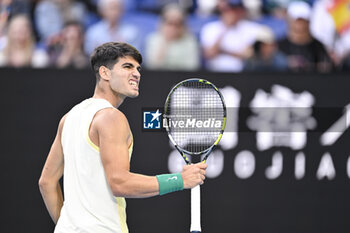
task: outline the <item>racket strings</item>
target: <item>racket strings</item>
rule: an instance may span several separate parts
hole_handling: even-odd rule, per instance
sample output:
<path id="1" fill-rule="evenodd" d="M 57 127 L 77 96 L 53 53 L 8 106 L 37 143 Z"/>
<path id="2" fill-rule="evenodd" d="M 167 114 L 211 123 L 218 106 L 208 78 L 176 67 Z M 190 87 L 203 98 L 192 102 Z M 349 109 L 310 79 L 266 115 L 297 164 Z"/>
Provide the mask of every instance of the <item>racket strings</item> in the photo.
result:
<path id="1" fill-rule="evenodd" d="M 206 83 L 190 81 L 184 83 L 175 90 L 170 97 L 166 114 L 168 122 L 168 131 L 178 146 L 190 152 L 197 153 L 205 151 L 212 146 L 220 135 L 224 119 L 224 108 L 223 103 L 219 94 L 212 85 Z"/>

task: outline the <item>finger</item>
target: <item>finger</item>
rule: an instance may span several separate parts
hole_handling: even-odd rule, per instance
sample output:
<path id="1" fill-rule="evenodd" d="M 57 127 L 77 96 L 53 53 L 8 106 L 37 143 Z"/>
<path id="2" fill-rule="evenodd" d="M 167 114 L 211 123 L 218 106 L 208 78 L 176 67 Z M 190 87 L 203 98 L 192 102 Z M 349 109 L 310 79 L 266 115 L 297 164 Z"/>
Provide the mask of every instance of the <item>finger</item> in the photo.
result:
<path id="1" fill-rule="evenodd" d="M 192 165 L 188 164 L 187 164 L 183 166 L 183 170 L 185 171 L 191 168 L 192 167 L 194 166 L 191 164 Z"/>
<path id="2" fill-rule="evenodd" d="M 208 164 L 204 163 L 197 163 L 196 166 L 202 169 L 206 169 L 208 166 Z"/>
<path id="3" fill-rule="evenodd" d="M 201 168 L 200 173 L 201 175 L 205 175 L 206 174 L 206 170 L 202 169 Z"/>

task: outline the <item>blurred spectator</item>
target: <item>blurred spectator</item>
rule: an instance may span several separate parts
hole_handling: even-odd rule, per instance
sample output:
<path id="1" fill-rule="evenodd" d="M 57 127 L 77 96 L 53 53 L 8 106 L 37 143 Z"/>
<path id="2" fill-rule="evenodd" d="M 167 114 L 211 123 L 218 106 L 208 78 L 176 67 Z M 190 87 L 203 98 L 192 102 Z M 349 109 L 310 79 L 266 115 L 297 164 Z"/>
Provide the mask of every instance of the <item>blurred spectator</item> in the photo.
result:
<path id="1" fill-rule="evenodd" d="M 284 71 L 288 68 L 287 64 L 287 60 L 285 56 L 280 52 L 278 50 L 274 35 L 271 29 L 267 27 L 262 27 L 257 33 L 257 37 L 256 41 L 253 46 L 254 50 L 254 54 L 253 57 L 249 58 L 246 63 L 245 70 L 250 71 Z"/>
<path id="2" fill-rule="evenodd" d="M 350 53 L 350 9 L 348 0 L 319 0 L 315 2 L 312 16 L 310 20 L 310 28 L 312 35 L 324 44 L 329 52 L 333 61 L 338 68 L 342 70 L 343 66 L 347 66 L 346 58 Z"/>
<path id="3" fill-rule="evenodd" d="M 0 38 L 5 32 L 5 28 L 8 22 L 8 19 L 18 14 L 29 14 L 30 11 L 28 2 L 25 0 L 1 0 L 0 3 Z M 2 49 L 3 48 L 1 42 L 0 43 L 0 49 Z"/>
<path id="4" fill-rule="evenodd" d="M 9 2 L 11 1 L 1 1 L 0 4 L 0 40 L 0 50 L 2 50 L 6 42 L 5 40 L 4 42 L 4 37 L 6 25 L 7 25 L 10 12 L 9 9 Z"/>
<path id="5" fill-rule="evenodd" d="M 204 0 L 197 0 L 197 6 L 195 12 L 195 14 L 199 16 L 204 18 L 206 17 L 210 17 L 214 13 L 216 5 L 217 5 L 218 0 L 210 0 L 212 1 Z"/>
<path id="6" fill-rule="evenodd" d="M 121 18 L 123 14 L 123 0 L 99 0 L 98 5 L 98 9 L 103 19 L 97 23 L 93 25 L 87 30 L 85 40 L 85 51 L 88 55 L 92 52 L 94 48 L 103 43 L 111 41 L 117 41 L 126 42 L 131 44 L 135 47 L 139 49 L 140 47 L 140 39 L 137 27 L 132 25 L 121 22 Z"/>
<path id="7" fill-rule="evenodd" d="M 297 1 L 291 3 L 288 7 L 288 18 L 289 28 L 287 38 L 279 42 L 279 49 L 288 57 L 288 67 L 293 71 L 308 71 L 329 72 L 332 68 L 332 64 L 329 56 L 323 45 L 316 39 L 311 36 L 309 28 L 309 21 L 311 13 L 311 7 L 305 2 Z"/>
<path id="8" fill-rule="evenodd" d="M 270 14 L 278 18 L 285 19 L 287 19 L 287 8 L 290 3 L 296 0 L 263 0 L 263 4 L 265 11 L 266 11 Z"/>
<path id="9" fill-rule="evenodd" d="M 263 4 L 262 0 L 242 0 L 243 4 L 246 9 L 247 18 L 252 20 L 256 20 L 261 18 L 263 13 L 262 10 L 262 4 Z"/>
<path id="10" fill-rule="evenodd" d="M 45 51 L 36 48 L 36 44 L 34 39 L 32 27 L 31 22 L 27 16 L 18 14 L 12 18 L 9 22 L 8 28 L 6 36 L 6 45 L 4 49 L 0 51 L 0 66 L 4 66 L 21 67 L 30 66 L 38 68 L 39 67 L 44 67 L 48 65 L 48 57 Z"/>
<path id="11" fill-rule="evenodd" d="M 126 8 L 127 7 L 133 4 L 128 2 L 130 1 L 137 6 L 135 8 L 143 12 L 150 12 L 158 14 L 161 12 L 164 7 L 170 4 L 176 4 L 178 5 L 187 12 L 191 11 L 193 9 L 195 2 L 194 0 L 127 0 L 126 2 L 125 0 Z M 216 1 L 214 0 L 209 0 L 212 1 Z"/>
<path id="12" fill-rule="evenodd" d="M 263 8 L 266 13 L 271 14 L 276 17 L 279 18 L 287 19 L 287 9 L 289 5 L 293 2 L 298 1 L 302 1 L 308 3 L 309 5 L 313 5 L 313 2 L 317 0 L 261 0 L 263 4 Z M 244 1 L 248 1 L 250 0 L 246 0 Z"/>
<path id="13" fill-rule="evenodd" d="M 83 27 L 80 23 L 75 21 L 67 22 L 60 35 L 59 40 L 57 40 L 55 44 L 50 47 L 50 51 L 51 63 L 55 66 L 59 68 L 68 67 L 80 68 L 84 68 L 89 66 L 89 60 L 83 49 L 84 35 Z"/>
<path id="14" fill-rule="evenodd" d="M 257 22 L 264 24 L 270 27 L 274 32 L 275 36 L 277 40 L 280 40 L 285 38 L 288 30 L 287 15 L 287 9 L 289 4 L 294 1 L 299 1 L 297 0 L 259 0 L 262 1 L 262 10 L 264 14 Z M 303 0 L 301 1 L 307 2 L 311 4 L 315 0 Z M 250 0 L 245 0 L 245 2 L 248 2 L 252 0 Z M 252 1 L 256 1 L 258 0 L 254 0 Z"/>
<path id="15" fill-rule="evenodd" d="M 73 0 L 41 0 L 35 7 L 34 15 L 35 23 L 38 33 L 40 37 L 41 41 L 48 45 L 55 39 L 54 37 L 58 35 L 62 29 L 65 23 L 69 21 L 77 21 L 83 24 L 85 19 L 87 15 L 87 10 L 84 4 L 80 2 Z"/>
<path id="16" fill-rule="evenodd" d="M 170 4 L 163 9 L 159 31 L 153 33 L 147 38 L 145 50 L 145 62 L 147 68 L 154 69 L 184 70 L 195 70 L 199 68 L 200 62 L 199 46 L 195 37 L 187 29 L 185 24 L 186 20 L 185 12 L 178 5 Z"/>
<path id="17" fill-rule="evenodd" d="M 287 17 L 286 10 L 288 3 L 292 0 L 253 0 L 253 2 L 260 2 L 254 4 L 250 3 L 247 5 L 252 5 L 256 8 L 253 12 L 257 12 L 253 16 L 255 15 L 256 22 L 265 25 L 269 27 L 273 30 L 276 40 L 284 39 L 286 36 L 288 24 L 287 26 Z M 252 0 L 243 0 L 246 4 Z"/>
<path id="18" fill-rule="evenodd" d="M 0 3 L 1 14 L 2 13 L 7 12 L 10 18 L 18 14 L 29 14 L 30 12 L 30 1 L 28 0 L 1 0 Z"/>
<path id="19" fill-rule="evenodd" d="M 212 71 L 231 72 L 239 72 L 243 70 L 244 64 L 244 60 L 252 56 L 252 51 L 251 47 L 254 43 L 256 39 L 256 32 L 262 26 L 256 23 L 244 19 L 245 13 L 241 0 L 219 0 L 218 5 L 218 10 L 220 14 L 220 19 L 221 20 L 209 23 L 203 26 L 200 37 L 201 43 L 203 49 L 204 57 L 206 60 L 206 68 Z"/>

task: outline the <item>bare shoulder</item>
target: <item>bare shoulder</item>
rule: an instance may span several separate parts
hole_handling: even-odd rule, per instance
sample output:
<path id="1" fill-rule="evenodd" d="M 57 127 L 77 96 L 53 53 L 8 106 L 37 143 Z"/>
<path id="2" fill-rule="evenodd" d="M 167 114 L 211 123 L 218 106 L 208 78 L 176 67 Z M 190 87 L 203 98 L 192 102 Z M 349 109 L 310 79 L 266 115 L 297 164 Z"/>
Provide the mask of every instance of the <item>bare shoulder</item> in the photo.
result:
<path id="1" fill-rule="evenodd" d="M 97 112 L 95 116 L 96 121 L 103 122 L 111 122 L 115 123 L 117 122 L 121 124 L 129 123 L 128 122 L 126 116 L 119 110 L 115 108 L 106 108 Z"/>
<path id="2" fill-rule="evenodd" d="M 130 129 L 128 121 L 125 115 L 119 110 L 115 108 L 105 108 L 96 113 L 94 120 L 94 124 L 95 124 L 98 130 L 110 130 L 129 133 Z"/>
<path id="3" fill-rule="evenodd" d="M 59 123 L 58 131 L 61 132 L 62 132 L 62 131 L 66 117 L 67 117 L 68 113 L 66 113 L 61 119 Z"/>

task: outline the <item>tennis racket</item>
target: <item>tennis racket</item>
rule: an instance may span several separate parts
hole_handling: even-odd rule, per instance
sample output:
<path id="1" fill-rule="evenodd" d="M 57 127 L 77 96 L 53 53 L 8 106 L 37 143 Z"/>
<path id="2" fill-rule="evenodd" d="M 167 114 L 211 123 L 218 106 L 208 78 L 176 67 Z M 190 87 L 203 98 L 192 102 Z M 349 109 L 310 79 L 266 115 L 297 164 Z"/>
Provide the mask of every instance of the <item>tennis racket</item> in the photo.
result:
<path id="1" fill-rule="evenodd" d="M 163 119 L 165 128 L 172 143 L 182 156 L 187 164 L 191 163 L 192 156 L 200 156 L 202 162 L 205 163 L 210 153 L 217 145 L 223 134 L 226 122 L 226 109 L 223 97 L 217 87 L 207 80 L 201 79 L 187 79 L 175 85 L 168 95 L 165 103 Z M 190 232 L 201 232 L 200 211 L 200 186 L 198 185 L 191 189 L 191 223 Z"/>

